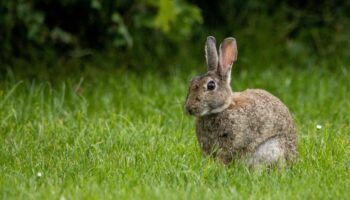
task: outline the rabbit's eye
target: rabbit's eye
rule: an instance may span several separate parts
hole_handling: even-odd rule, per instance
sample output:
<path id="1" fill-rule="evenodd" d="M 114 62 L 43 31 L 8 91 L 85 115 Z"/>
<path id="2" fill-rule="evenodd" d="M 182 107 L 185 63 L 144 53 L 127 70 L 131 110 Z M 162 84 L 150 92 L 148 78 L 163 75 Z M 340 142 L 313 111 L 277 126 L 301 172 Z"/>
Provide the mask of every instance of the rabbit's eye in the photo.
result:
<path id="1" fill-rule="evenodd" d="M 209 81 L 207 85 L 207 89 L 210 90 L 214 90 L 216 86 L 214 81 Z"/>

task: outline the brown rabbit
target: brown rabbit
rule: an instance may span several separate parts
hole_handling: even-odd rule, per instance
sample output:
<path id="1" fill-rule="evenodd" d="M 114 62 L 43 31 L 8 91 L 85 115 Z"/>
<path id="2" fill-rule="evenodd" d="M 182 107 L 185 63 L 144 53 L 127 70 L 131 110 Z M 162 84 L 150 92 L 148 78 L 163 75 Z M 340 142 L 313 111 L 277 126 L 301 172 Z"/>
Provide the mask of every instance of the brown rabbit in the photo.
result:
<path id="1" fill-rule="evenodd" d="M 232 64 L 237 60 L 237 52 L 236 40 L 231 37 L 226 39 L 220 44 L 219 57 L 217 53 L 215 38 L 209 35 L 206 42 L 205 49 L 208 72 L 201 76 L 195 77 L 191 82 L 188 93 L 185 108 L 189 114 L 197 116 L 196 125 L 196 134 L 201 147 L 205 155 L 212 155 L 226 164 L 230 163 L 234 160 L 243 160 L 248 162 L 248 165 L 252 167 L 267 166 L 274 164 L 280 165 L 293 160 L 297 157 L 296 137 L 296 129 L 293 119 L 286 106 L 276 97 L 266 91 L 258 89 L 250 89 L 240 92 L 233 92 L 230 85 Z"/>

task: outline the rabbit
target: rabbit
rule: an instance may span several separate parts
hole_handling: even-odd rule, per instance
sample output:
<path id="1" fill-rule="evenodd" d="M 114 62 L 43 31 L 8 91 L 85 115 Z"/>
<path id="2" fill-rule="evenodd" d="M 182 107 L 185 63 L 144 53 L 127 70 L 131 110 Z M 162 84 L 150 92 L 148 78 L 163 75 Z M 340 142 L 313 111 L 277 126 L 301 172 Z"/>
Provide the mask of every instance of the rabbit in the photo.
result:
<path id="1" fill-rule="evenodd" d="M 196 135 L 204 155 L 209 155 L 213 156 L 226 165 L 230 164 L 234 161 L 244 161 L 249 167 L 256 168 L 262 166 L 271 166 L 273 165 L 284 166 L 291 161 L 295 161 L 297 157 L 297 138 L 296 127 L 292 117 L 287 107 L 276 97 L 264 90 L 260 89 L 249 89 L 239 92 L 233 92 L 230 85 L 231 79 L 231 69 L 233 64 L 237 59 L 238 52 L 235 38 L 231 37 L 224 39 L 219 48 L 219 55 L 217 54 L 216 41 L 213 36 L 208 36 L 205 46 L 205 53 L 208 70 L 206 74 L 196 77 L 191 80 L 185 105 L 185 109 L 189 115 L 196 116 Z"/>

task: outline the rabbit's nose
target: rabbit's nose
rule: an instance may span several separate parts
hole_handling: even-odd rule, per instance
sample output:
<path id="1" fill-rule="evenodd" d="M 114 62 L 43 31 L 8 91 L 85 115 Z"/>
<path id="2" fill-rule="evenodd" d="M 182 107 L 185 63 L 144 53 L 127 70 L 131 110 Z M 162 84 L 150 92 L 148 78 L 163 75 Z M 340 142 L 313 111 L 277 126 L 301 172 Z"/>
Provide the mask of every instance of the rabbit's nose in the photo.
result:
<path id="1" fill-rule="evenodd" d="M 194 114 L 194 110 L 191 106 L 187 105 L 186 106 L 185 108 L 186 110 L 189 115 L 193 115 Z"/>
<path id="2" fill-rule="evenodd" d="M 188 114 L 193 115 L 194 113 L 195 112 L 191 109 L 187 109 Z"/>

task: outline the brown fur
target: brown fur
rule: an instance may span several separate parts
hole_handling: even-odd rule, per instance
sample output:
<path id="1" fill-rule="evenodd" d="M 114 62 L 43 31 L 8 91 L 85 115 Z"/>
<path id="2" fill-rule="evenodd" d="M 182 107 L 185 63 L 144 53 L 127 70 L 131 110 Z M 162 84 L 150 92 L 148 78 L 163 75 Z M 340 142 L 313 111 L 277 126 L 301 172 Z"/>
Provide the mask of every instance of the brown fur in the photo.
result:
<path id="1" fill-rule="evenodd" d="M 296 129 L 293 119 L 286 106 L 276 97 L 266 91 L 258 89 L 250 89 L 240 92 L 232 92 L 230 85 L 231 61 L 235 61 L 237 57 L 237 50 L 235 38 L 226 38 L 220 46 L 220 52 L 219 59 L 216 53 L 215 40 L 213 37 L 208 37 L 206 48 L 206 56 L 208 65 L 208 73 L 202 76 L 194 78 L 191 82 L 186 102 L 186 110 L 191 114 L 197 116 L 196 125 L 196 134 L 200 145 L 204 154 L 214 156 L 226 164 L 230 163 L 234 160 L 248 160 L 251 166 L 255 166 L 264 164 L 268 165 L 293 160 L 297 157 L 296 140 Z M 209 90 L 207 86 L 209 82 L 215 82 L 215 89 Z"/>
<path id="2" fill-rule="evenodd" d="M 296 145 L 296 129 L 292 118 L 288 110 L 278 98 L 263 90 L 250 90 L 252 89 L 235 94 L 229 107 L 222 112 L 197 118 L 196 125 L 196 133 L 199 142 L 205 155 L 215 154 L 223 163 L 227 164 L 236 159 L 241 159 L 247 154 L 251 155 L 260 144 L 271 138 L 278 138 L 281 143 L 284 150 L 284 155 L 286 160 L 290 160 L 295 158 L 297 154 Z"/>

